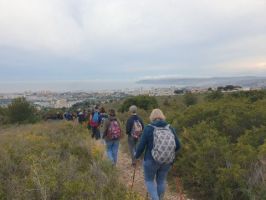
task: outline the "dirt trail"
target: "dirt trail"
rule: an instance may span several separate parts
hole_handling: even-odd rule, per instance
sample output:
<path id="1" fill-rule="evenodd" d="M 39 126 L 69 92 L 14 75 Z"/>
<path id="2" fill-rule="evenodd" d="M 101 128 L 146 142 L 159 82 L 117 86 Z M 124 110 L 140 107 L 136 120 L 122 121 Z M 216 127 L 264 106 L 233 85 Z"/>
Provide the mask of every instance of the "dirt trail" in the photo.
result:
<path id="1" fill-rule="evenodd" d="M 119 153 L 117 167 L 120 172 L 121 176 L 119 177 L 121 182 L 123 183 L 130 189 L 132 185 L 132 180 L 134 169 L 131 165 L 131 160 L 127 154 L 122 152 L 123 151 L 119 151 Z M 138 193 L 145 198 L 147 194 L 146 189 L 144 182 L 143 171 L 142 165 L 139 163 L 138 163 L 135 174 L 135 179 L 133 187 L 133 190 Z M 171 191 L 171 192 L 167 189 L 164 199 L 167 200 L 186 200 L 181 198 L 180 198 L 178 194 L 174 192 Z"/>

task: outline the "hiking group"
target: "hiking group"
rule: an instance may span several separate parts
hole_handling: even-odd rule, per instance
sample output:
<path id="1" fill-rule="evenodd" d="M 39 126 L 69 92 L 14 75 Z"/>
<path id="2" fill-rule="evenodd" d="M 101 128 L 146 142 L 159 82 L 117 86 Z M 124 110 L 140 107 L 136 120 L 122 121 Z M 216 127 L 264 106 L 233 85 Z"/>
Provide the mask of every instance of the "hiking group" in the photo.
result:
<path id="1" fill-rule="evenodd" d="M 151 113 L 149 118 L 151 123 L 145 126 L 141 117 L 137 113 L 137 107 L 133 104 L 129 109 L 130 115 L 125 125 L 126 130 L 128 146 L 131 157 L 131 163 L 135 170 L 139 159 L 144 152 L 143 170 L 144 168 L 144 179 L 147 190 L 151 199 L 154 200 L 162 200 L 165 192 L 167 175 L 176 157 L 176 153 L 180 148 L 180 143 L 174 129 L 166 122 L 166 118 L 160 109 L 154 109 Z M 97 105 L 89 117 L 89 124 L 91 127 L 92 133 L 92 137 L 97 140 L 102 138 L 105 142 L 107 156 L 115 167 L 118 157 L 118 152 L 120 140 L 123 136 L 121 122 L 117 119 L 115 109 L 109 109 L 108 116 L 103 108 L 99 109 Z"/>

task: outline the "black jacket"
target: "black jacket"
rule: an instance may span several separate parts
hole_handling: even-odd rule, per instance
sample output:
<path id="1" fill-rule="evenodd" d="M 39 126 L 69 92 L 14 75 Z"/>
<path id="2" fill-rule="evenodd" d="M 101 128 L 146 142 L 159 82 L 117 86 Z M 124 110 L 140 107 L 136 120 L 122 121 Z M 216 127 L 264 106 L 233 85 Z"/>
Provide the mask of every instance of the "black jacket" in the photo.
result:
<path id="1" fill-rule="evenodd" d="M 133 115 L 135 114 L 131 115 L 129 119 L 127 120 L 126 127 L 126 133 L 129 137 L 131 134 L 131 133 L 133 126 L 135 120 L 139 120 L 142 126 L 142 131 L 144 128 L 143 120 L 137 115 Z"/>

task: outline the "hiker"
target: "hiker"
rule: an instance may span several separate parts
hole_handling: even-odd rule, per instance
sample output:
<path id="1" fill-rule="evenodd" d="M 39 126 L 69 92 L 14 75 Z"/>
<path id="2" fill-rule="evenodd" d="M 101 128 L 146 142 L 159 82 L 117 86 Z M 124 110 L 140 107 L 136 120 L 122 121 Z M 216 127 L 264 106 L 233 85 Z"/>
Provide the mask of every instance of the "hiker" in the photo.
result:
<path id="1" fill-rule="evenodd" d="M 73 119 L 73 118 L 72 114 L 68 111 L 64 114 L 64 118 L 68 121 L 72 121 Z"/>
<path id="2" fill-rule="evenodd" d="M 109 117 L 105 120 L 104 125 L 104 132 L 103 137 L 105 140 L 106 146 L 107 156 L 111 161 L 114 166 L 115 166 L 117 162 L 119 143 L 120 139 L 122 136 L 122 132 L 121 128 L 120 123 L 116 117 L 115 111 L 114 109 L 110 109 L 109 112 Z"/>
<path id="3" fill-rule="evenodd" d="M 167 174 L 171 167 L 173 163 L 175 158 L 175 154 L 180 148 L 180 144 L 177 136 L 174 130 L 165 120 L 165 116 L 160 109 L 155 109 L 150 113 L 150 118 L 151 124 L 145 126 L 143 133 L 136 150 L 135 158 L 138 159 L 145 150 L 144 161 L 143 163 L 145 184 L 147 188 L 149 194 L 152 200 L 162 200 L 165 192 Z"/>
<path id="4" fill-rule="evenodd" d="M 126 123 L 126 133 L 128 136 L 128 145 L 131 156 L 132 162 L 132 166 L 135 166 L 136 164 L 134 156 L 136 151 L 136 146 L 144 128 L 143 120 L 137 115 L 137 108 L 135 105 L 131 105 L 133 106 L 130 106 L 129 111 L 131 114 Z"/>
<path id="5" fill-rule="evenodd" d="M 82 124 L 84 120 L 84 113 L 80 110 L 82 109 L 78 109 L 77 116 L 79 124 Z"/>
<path id="6" fill-rule="evenodd" d="M 108 117 L 108 115 L 105 110 L 104 107 L 101 107 L 100 110 L 101 121 L 100 126 L 100 131 L 101 139 L 103 137 L 104 127 L 104 123 L 105 121 Z"/>
<path id="7" fill-rule="evenodd" d="M 100 115 L 98 106 L 95 106 L 95 108 L 90 117 L 90 123 L 92 131 L 92 138 L 95 138 L 96 140 L 100 139 L 100 132 L 99 128 L 101 120 L 101 116 Z"/>
<path id="8" fill-rule="evenodd" d="M 88 108 L 86 120 L 87 120 L 87 128 L 90 132 L 91 128 L 90 121 L 91 121 L 92 113 L 92 109 L 90 108 Z"/>

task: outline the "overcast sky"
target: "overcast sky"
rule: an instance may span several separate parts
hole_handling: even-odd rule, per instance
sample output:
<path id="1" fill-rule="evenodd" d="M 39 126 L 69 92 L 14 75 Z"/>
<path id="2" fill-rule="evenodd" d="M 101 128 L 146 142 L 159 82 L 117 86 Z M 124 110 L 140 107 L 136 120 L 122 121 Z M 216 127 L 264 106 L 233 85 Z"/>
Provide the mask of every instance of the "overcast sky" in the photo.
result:
<path id="1" fill-rule="evenodd" d="M 266 76 L 266 0 L 142 0 L 138 1 L 124 0 L 0 0 L 0 81 L 43 81 L 66 80 L 136 80 L 146 77 L 159 77 L 170 76 L 185 77 L 255 75 Z"/>

